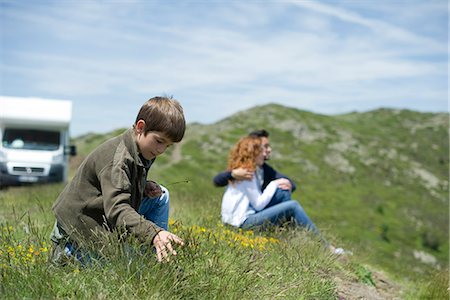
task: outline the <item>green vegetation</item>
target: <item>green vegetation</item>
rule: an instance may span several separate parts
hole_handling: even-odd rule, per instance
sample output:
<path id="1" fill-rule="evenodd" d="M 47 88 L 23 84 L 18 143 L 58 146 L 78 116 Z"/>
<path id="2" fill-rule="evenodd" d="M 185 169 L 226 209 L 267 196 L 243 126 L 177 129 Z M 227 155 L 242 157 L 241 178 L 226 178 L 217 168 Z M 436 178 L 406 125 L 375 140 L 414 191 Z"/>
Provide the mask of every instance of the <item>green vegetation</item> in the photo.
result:
<path id="1" fill-rule="evenodd" d="M 46 263 L 51 246 L 48 237 L 54 221 L 50 208 L 64 185 L 51 185 L 11 188 L 0 192 L 0 297 L 4 299 L 31 298 L 234 299 L 274 298 L 301 299 L 367 298 L 448 299 L 449 208 L 448 189 L 449 171 L 448 114 L 431 114 L 383 109 L 364 113 L 354 113 L 330 117 L 275 105 L 266 105 L 239 113 L 212 125 L 191 124 L 182 143 L 173 147 L 156 161 L 148 177 L 167 186 L 171 193 L 171 228 L 186 241 L 186 245 L 177 249 L 179 255 L 166 264 L 157 264 L 152 251 L 143 251 L 135 241 L 129 241 L 127 249 L 111 246 L 104 248 L 104 259 L 84 269 L 73 262 L 62 268 Z M 223 189 L 212 187 L 212 176 L 225 168 L 228 150 L 239 138 L 255 128 L 265 128 L 270 131 L 273 154 L 270 164 L 294 180 L 299 188 L 294 194 L 325 236 L 336 245 L 352 251 L 354 256 L 336 257 L 320 248 L 313 237 L 300 230 L 282 228 L 267 232 L 244 232 L 220 225 L 220 205 Z M 91 134 L 75 139 L 80 154 L 72 162 L 73 171 L 86 155 L 101 142 L 124 131 L 119 129 L 106 135 Z"/>

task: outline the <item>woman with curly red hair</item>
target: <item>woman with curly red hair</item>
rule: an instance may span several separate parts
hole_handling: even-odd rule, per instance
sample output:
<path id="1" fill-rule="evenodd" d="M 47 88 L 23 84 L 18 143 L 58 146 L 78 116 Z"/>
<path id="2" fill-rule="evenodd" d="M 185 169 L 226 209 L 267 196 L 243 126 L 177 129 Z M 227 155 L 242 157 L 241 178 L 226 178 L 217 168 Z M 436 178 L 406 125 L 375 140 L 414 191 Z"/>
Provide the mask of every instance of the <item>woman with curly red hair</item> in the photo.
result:
<path id="1" fill-rule="evenodd" d="M 299 203 L 294 200 L 288 200 L 272 206 L 266 207 L 277 190 L 284 187 L 288 179 L 284 178 L 276 179 L 270 182 L 262 193 L 257 182 L 257 169 L 263 165 L 265 156 L 264 149 L 261 144 L 261 138 L 249 136 L 241 138 L 235 146 L 230 151 L 228 163 L 228 169 L 231 170 L 238 168 L 243 168 L 255 173 L 250 180 L 230 181 L 223 196 L 222 203 L 222 221 L 235 227 L 248 228 L 260 226 L 266 224 L 273 224 L 277 225 L 287 221 L 294 221 L 295 225 L 304 226 L 318 235 L 318 230 L 314 224 L 309 218 Z"/>
<path id="2" fill-rule="evenodd" d="M 229 180 L 226 190 L 223 196 L 221 212 L 222 216 L 222 221 L 227 224 L 245 229 L 267 225 L 279 225 L 290 221 L 293 225 L 305 227 L 319 237 L 323 244 L 327 248 L 333 253 L 339 255 L 352 253 L 341 248 L 337 248 L 327 242 L 321 235 L 300 204 L 296 201 L 291 199 L 290 186 L 290 181 L 286 178 L 280 178 L 272 180 L 262 192 L 257 181 L 262 179 L 258 173 L 264 163 L 264 158 L 268 156 L 267 148 L 263 147 L 262 141 L 260 137 L 250 135 L 240 139 L 236 145 L 230 151 L 228 163 L 228 170 L 233 170 L 241 168 L 253 172 L 251 179 L 245 180 Z M 283 198 L 278 202 L 274 203 L 270 203 L 272 198 L 276 192 L 281 193 Z"/>

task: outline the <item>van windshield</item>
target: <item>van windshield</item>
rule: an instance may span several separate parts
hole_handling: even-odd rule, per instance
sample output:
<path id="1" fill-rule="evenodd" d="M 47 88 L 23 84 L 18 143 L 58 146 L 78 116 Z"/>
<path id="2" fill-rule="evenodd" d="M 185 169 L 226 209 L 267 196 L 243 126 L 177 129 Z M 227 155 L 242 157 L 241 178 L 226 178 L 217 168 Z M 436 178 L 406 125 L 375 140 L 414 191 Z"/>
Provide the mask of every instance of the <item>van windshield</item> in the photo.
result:
<path id="1" fill-rule="evenodd" d="M 50 151 L 58 149 L 60 144 L 60 132 L 56 131 L 39 130 L 25 129 L 16 129 L 6 128 L 4 132 L 2 143 L 3 147 L 7 148 L 16 149 L 39 150 L 45 150 Z"/>

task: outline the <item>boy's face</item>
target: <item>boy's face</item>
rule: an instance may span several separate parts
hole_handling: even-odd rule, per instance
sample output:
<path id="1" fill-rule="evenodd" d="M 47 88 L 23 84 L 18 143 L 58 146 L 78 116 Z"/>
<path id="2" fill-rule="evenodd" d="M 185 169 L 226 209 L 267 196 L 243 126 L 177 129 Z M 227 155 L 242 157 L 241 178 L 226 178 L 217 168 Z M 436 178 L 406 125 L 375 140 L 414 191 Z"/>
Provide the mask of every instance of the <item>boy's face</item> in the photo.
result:
<path id="1" fill-rule="evenodd" d="M 145 159 L 150 160 L 161 154 L 165 152 L 167 148 L 173 144 L 173 143 L 164 133 L 156 131 L 149 131 L 144 136 L 145 121 L 139 120 L 136 124 L 136 138 L 137 144 L 139 151 Z"/>
<path id="2" fill-rule="evenodd" d="M 160 155 L 165 152 L 167 148 L 173 144 L 173 143 L 164 133 L 156 131 L 149 131 L 146 135 L 142 134 L 138 134 L 136 138 L 139 151 L 145 159 L 150 160 Z"/>

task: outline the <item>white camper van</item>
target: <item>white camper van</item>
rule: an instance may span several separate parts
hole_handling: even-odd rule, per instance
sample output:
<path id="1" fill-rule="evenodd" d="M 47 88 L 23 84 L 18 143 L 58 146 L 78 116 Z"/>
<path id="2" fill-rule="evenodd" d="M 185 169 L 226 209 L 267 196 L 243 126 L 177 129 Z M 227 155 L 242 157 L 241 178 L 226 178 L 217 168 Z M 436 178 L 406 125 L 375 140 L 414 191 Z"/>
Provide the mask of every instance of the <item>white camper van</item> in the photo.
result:
<path id="1" fill-rule="evenodd" d="M 71 119 L 72 102 L 63 100 L 52 100 L 36 98 L 0 97 L 0 188 L 6 186 L 42 182 L 61 182 L 67 180 L 68 166 L 68 155 L 75 155 L 75 146 L 69 146 L 69 127 Z"/>

